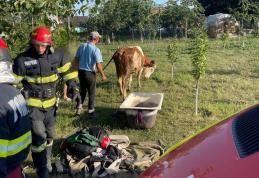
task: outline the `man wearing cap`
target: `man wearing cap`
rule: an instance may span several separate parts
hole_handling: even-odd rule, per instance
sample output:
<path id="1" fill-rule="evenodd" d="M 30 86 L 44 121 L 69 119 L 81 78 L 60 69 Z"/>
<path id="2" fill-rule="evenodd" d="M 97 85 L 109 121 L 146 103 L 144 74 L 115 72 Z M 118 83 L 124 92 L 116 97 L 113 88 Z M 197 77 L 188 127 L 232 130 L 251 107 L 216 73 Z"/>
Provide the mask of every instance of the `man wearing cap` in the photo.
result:
<path id="1" fill-rule="evenodd" d="M 16 83 L 16 80 L 12 72 L 11 56 L 10 56 L 6 42 L 0 37 L 0 92 L 1 90 L 0 99 L 0 178 L 22 178 L 23 176 L 21 165 L 26 158 L 29 152 L 29 148 L 31 143 L 31 128 L 30 121 L 28 115 L 28 111 L 24 97 L 21 95 L 20 91 L 11 85 Z"/>
<path id="2" fill-rule="evenodd" d="M 52 47 L 53 46 L 52 35 L 48 27 L 38 27 L 31 33 L 30 48 L 24 52 L 18 55 L 16 59 L 14 60 L 13 71 L 16 75 L 17 79 L 21 81 L 23 86 L 23 93 L 30 111 L 30 115 L 29 115 L 32 125 L 32 144 L 31 148 L 33 161 L 35 167 L 39 178 L 48 178 L 49 174 L 52 170 L 51 161 L 52 148 L 55 131 L 55 126 L 57 103 L 56 91 L 57 89 L 57 83 L 60 77 L 65 81 L 68 87 L 68 96 L 74 100 L 80 102 L 80 97 L 79 90 L 74 79 L 77 77 L 77 72 L 71 70 L 71 64 L 67 55 L 65 55 L 64 50 L 58 50 L 54 51 Z"/>
<path id="3" fill-rule="evenodd" d="M 94 31 L 90 33 L 89 37 L 89 41 L 83 44 L 81 44 L 77 50 L 75 58 L 75 64 L 77 64 L 78 65 L 80 86 L 81 104 L 78 110 L 77 109 L 77 114 L 79 115 L 81 111 L 82 105 L 85 99 L 86 95 L 87 92 L 88 94 L 88 113 L 90 117 L 95 117 L 95 104 L 96 82 L 96 71 L 98 71 L 101 75 L 103 81 L 107 79 L 107 78 L 103 70 L 102 63 L 103 61 L 101 53 L 99 48 L 96 47 L 101 37 L 101 36 L 98 32 Z"/>

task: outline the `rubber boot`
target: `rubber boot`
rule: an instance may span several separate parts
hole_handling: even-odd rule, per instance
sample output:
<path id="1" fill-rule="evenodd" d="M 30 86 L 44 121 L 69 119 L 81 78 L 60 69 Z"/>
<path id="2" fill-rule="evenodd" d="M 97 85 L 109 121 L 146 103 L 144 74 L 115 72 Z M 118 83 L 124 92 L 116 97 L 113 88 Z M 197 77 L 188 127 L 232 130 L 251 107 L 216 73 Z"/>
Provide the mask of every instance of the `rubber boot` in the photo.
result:
<path id="1" fill-rule="evenodd" d="M 52 167 L 51 160 L 52 150 L 52 146 L 48 146 L 46 147 L 47 157 L 47 168 L 50 174 L 51 172 L 52 174 Z"/>
<path id="2" fill-rule="evenodd" d="M 32 152 L 32 156 L 34 165 L 35 166 L 38 177 L 39 178 L 49 178 L 49 172 L 47 168 L 47 153 L 46 149 L 41 152 L 37 153 L 36 152 Z"/>

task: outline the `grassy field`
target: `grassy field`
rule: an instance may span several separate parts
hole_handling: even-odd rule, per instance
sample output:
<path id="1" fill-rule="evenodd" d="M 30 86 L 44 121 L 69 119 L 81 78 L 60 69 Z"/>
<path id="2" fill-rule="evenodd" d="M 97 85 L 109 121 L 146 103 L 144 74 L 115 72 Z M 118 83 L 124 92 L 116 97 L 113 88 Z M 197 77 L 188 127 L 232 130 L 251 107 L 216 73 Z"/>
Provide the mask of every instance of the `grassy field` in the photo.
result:
<path id="1" fill-rule="evenodd" d="M 136 76 L 133 82 L 132 92 L 138 91 L 143 92 L 160 92 L 164 93 L 164 98 L 162 108 L 158 113 L 157 117 L 156 124 L 152 129 L 138 130 L 129 128 L 126 122 L 126 118 L 116 117 L 115 113 L 118 109 L 122 101 L 117 83 L 114 63 L 111 63 L 105 71 L 108 77 L 108 81 L 102 82 L 98 76 L 96 106 L 99 117 L 94 120 L 90 120 L 85 113 L 79 118 L 74 117 L 75 110 L 72 103 L 62 101 L 59 110 L 59 115 L 57 119 L 57 137 L 55 143 L 57 149 L 60 139 L 83 127 L 97 126 L 101 126 L 109 130 L 113 134 L 121 134 L 128 135 L 132 142 L 150 141 L 161 140 L 167 148 L 188 136 L 193 134 L 199 130 L 221 119 L 228 117 L 241 110 L 256 103 L 259 99 L 259 39 L 253 38 L 247 38 L 241 39 L 237 38 L 231 39 L 227 42 L 226 48 L 223 48 L 223 43 L 219 40 L 209 40 L 208 58 L 206 72 L 200 81 L 199 112 L 198 116 L 194 116 L 195 104 L 195 82 L 191 74 L 192 67 L 191 62 L 191 57 L 188 53 L 189 41 L 179 39 L 178 44 L 180 48 L 180 56 L 175 65 L 174 78 L 171 78 L 171 66 L 167 58 L 166 48 L 172 39 L 165 39 L 161 41 L 144 41 L 143 43 L 134 41 L 121 42 L 117 42 L 111 45 L 99 44 L 104 60 L 105 65 L 119 46 L 136 45 L 141 46 L 145 54 L 151 59 L 155 60 L 157 66 L 156 70 L 149 80 L 146 81 L 142 80 L 142 88 L 137 88 Z M 75 42 L 70 44 L 70 51 L 73 56 L 79 43 Z M 242 40 L 245 40 L 245 47 L 242 47 Z M 85 103 L 84 108 L 88 108 Z M 57 156 L 56 151 L 53 156 Z"/>

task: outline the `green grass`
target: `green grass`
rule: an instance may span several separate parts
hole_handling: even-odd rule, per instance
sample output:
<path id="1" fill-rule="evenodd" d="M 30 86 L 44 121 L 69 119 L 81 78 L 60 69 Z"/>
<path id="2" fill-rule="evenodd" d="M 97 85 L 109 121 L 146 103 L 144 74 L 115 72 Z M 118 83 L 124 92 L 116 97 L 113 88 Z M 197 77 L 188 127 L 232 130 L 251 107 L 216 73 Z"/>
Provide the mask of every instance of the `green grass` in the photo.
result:
<path id="1" fill-rule="evenodd" d="M 111 63 L 105 71 L 108 77 L 108 81 L 102 82 L 98 75 L 96 105 L 99 116 L 97 120 L 89 120 L 86 114 L 77 119 L 73 116 L 75 111 L 72 103 L 61 102 L 57 119 L 57 126 L 56 149 L 60 139 L 83 127 L 89 127 L 98 125 L 109 129 L 111 134 L 127 134 L 132 142 L 150 141 L 161 140 L 167 148 L 203 128 L 221 119 L 226 118 L 235 113 L 258 102 L 259 96 L 259 39 L 251 38 L 244 38 L 246 46 L 242 48 L 242 39 L 229 39 L 224 49 L 222 40 L 209 40 L 208 58 L 206 72 L 200 81 L 199 108 L 199 116 L 194 116 L 195 104 L 195 82 L 191 74 L 191 57 L 188 52 L 189 44 L 189 40 L 179 40 L 178 43 L 181 49 L 179 58 L 175 65 L 174 78 L 171 78 L 171 67 L 170 63 L 167 59 L 166 52 L 167 46 L 172 39 L 167 39 L 160 41 L 146 41 L 142 43 L 134 41 L 118 42 L 111 45 L 106 45 L 102 44 L 98 45 L 102 52 L 104 60 L 104 65 L 108 62 L 112 55 L 118 47 L 129 45 L 137 45 L 141 46 L 145 54 L 151 59 L 155 60 L 158 68 L 148 81 L 142 80 L 142 88 L 137 88 L 136 76 L 133 81 L 132 92 L 138 91 L 145 92 L 160 92 L 164 93 L 164 98 L 162 108 L 157 115 L 156 125 L 152 129 L 140 130 L 132 129 L 127 126 L 126 118 L 120 117 L 115 117 L 115 113 L 118 109 L 122 101 L 117 84 L 114 63 Z M 76 42 L 72 42 L 69 48 L 72 54 L 74 54 L 78 45 L 80 45 Z M 53 155 L 57 155 L 57 148 Z M 85 103 L 84 108 L 87 108 Z"/>

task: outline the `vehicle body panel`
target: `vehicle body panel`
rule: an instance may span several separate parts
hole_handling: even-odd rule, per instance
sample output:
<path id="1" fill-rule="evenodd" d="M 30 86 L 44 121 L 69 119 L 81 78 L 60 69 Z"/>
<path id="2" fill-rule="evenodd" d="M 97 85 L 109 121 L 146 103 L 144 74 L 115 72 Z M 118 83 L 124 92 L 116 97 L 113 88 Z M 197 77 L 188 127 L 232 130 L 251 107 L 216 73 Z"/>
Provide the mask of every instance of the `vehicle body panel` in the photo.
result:
<path id="1" fill-rule="evenodd" d="M 232 122 L 236 119 L 243 119 L 239 117 L 243 113 L 255 108 L 259 110 L 259 105 L 255 105 L 213 126 L 190 139 L 165 155 L 143 173 L 140 177 L 143 178 L 149 178 L 153 177 L 160 178 L 227 178 L 259 178 L 259 170 L 258 166 L 259 160 L 259 152 L 253 154 L 244 158 L 240 158 L 235 145 L 232 134 Z"/>

